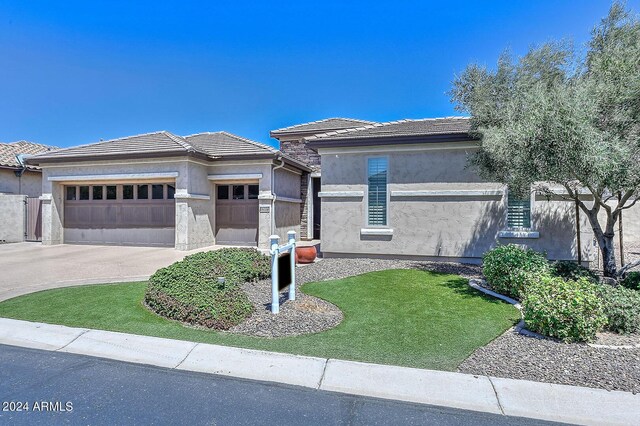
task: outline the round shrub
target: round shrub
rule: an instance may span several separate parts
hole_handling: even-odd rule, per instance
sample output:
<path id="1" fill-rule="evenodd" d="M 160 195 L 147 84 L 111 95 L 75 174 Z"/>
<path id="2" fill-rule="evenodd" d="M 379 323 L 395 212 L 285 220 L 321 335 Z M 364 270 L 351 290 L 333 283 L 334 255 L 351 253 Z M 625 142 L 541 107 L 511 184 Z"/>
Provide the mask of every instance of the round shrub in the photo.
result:
<path id="1" fill-rule="evenodd" d="M 269 258 L 254 249 L 238 248 L 226 248 L 217 251 L 203 252 L 188 256 L 168 267 L 158 270 L 149 280 L 144 301 L 150 309 L 164 317 L 195 325 L 216 329 L 228 329 L 238 324 L 252 314 L 254 308 L 247 296 L 238 285 L 242 283 L 268 277 L 270 273 Z M 225 277 L 224 283 L 219 281 L 218 277 Z"/>
<path id="2" fill-rule="evenodd" d="M 529 329 L 544 335 L 557 338 L 566 342 L 575 342 L 592 341 L 606 323 L 607 319 L 604 313 L 604 307 L 598 291 L 598 286 L 585 278 L 567 281 L 558 277 L 543 277 L 539 280 L 531 283 L 527 289 L 522 303 L 524 319 Z"/>
<path id="3" fill-rule="evenodd" d="M 623 287 L 615 287 L 603 284 L 599 286 L 600 294 L 604 304 L 605 313 L 607 317 L 608 323 L 606 328 L 611 331 L 623 334 L 636 333 L 640 332 L 640 292 Z"/>
<path id="4" fill-rule="evenodd" d="M 483 273 L 492 288 L 499 293 L 512 297 L 520 299 L 523 295 L 523 290 L 527 283 L 532 277 L 536 278 L 548 275 L 549 271 L 549 264 L 544 255 L 529 248 L 524 249 L 518 246 L 511 244 L 497 247 L 487 252 L 483 257 Z"/>
<path id="5" fill-rule="evenodd" d="M 579 278 L 585 278 L 595 283 L 599 282 L 597 274 L 585 267 L 573 261 L 557 261 L 551 264 L 551 275 L 563 278 L 566 280 L 575 280 Z"/>
<path id="6" fill-rule="evenodd" d="M 234 280 L 239 283 L 250 282 L 270 277 L 270 258 L 264 255 L 255 249 L 249 248 L 225 248 L 220 250 L 196 253 L 187 257 L 183 260 L 200 267 L 214 269 L 219 267 L 223 267 L 218 276 L 223 276 L 228 279 Z"/>
<path id="7" fill-rule="evenodd" d="M 620 281 L 620 285 L 629 289 L 636 290 L 640 291 L 640 272 L 634 271 L 633 272 L 629 272 L 626 277 L 622 280 Z"/>

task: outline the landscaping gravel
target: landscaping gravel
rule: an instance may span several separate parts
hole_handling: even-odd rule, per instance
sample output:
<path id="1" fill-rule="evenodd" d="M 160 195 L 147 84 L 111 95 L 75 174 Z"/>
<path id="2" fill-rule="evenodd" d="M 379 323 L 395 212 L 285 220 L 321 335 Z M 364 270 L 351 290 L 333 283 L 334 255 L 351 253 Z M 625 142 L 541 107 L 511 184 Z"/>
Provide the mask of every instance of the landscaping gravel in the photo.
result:
<path id="1" fill-rule="evenodd" d="M 232 333 L 242 334 L 268 338 L 285 337 L 320 332 L 337 326 L 343 320 L 343 314 L 335 305 L 312 296 L 307 295 L 296 290 L 296 301 L 287 301 L 287 292 L 281 293 L 280 302 L 280 310 L 278 314 L 271 314 L 271 280 L 264 280 L 254 283 L 246 283 L 241 286 L 255 307 L 255 311 L 252 316 L 240 324 L 230 329 Z"/>
<path id="2" fill-rule="evenodd" d="M 343 319 L 342 313 L 335 305 L 299 291 L 299 286 L 305 283 L 338 279 L 370 272 L 391 269 L 407 269 L 414 268 L 459 275 L 471 278 L 481 276 L 481 268 L 475 265 L 466 265 L 450 263 L 428 262 L 420 262 L 400 260 L 367 259 L 363 258 L 347 259 L 330 258 L 319 260 L 312 264 L 297 266 L 296 271 L 297 286 L 295 301 L 287 301 L 287 292 L 281 292 L 280 311 L 277 315 L 271 314 L 271 280 L 265 280 L 255 283 L 245 283 L 242 288 L 256 308 L 254 314 L 242 323 L 228 330 L 233 333 L 272 338 L 293 336 L 320 332 L 337 326 Z"/>
<path id="3" fill-rule="evenodd" d="M 517 334 L 510 330 L 488 345 L 477 350 L 459 366 L 458 371 L 463 373 L 485 375 L 507 378 L 531 380 L 535 381 L 635 392 L 640 392 L 640 349 L 616 349 L 594 348 L 584 344 L 567 344 L 545 339 L 538 339 Z"/>
<path id="4" fill-rule="evenodd" d="M 622 346 L 640 346 L 640 334 L 636 334 L 624 335 L 619 334 L 610 332 L 603 332 L 597 334 L 597 338 L 594 344 L 599 345 Z"/>

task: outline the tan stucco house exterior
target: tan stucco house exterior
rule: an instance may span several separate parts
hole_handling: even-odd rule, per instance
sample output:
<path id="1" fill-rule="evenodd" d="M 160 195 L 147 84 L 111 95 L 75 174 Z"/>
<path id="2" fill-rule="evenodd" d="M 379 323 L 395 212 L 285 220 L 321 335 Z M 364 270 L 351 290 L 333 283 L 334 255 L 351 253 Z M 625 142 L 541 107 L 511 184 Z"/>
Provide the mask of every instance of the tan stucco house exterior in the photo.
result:
<path id="1" fill-rule="evenodd" d="M 49 245 L 63 243 L 168 246 L 181 250 L 189 250 L 216 244 L 229 245 L 250 245 L 266 248 L 271 234 L 285 235 L 288 230 L 300 230 L 300 175 L 311 170 L 308 166 L 269 146 L 225 132 L 202 133 L 182 137 L 166 131 L 161 131 L 58 150 L 28 158 L 28 164 L 40 166 L 43 174 L 42 183 L 43 219 L 42 242 Z"/>
<path id="2" fill-rule="evenodd" d="M 577 247 L 575 205 L 560 198 L 550 199 L 543 195 L 534 193 L 526 200 L 513 198 L 502 184 L 483 181 L 467 164 L 467 157 L 478 149 L 478 141 L 469 136 L 470 124 L 466 116 L 374 123 L 348 119 L 329 119 L 272 131 L 271 135 L 281 141 L 282 151 L 300 160 L 310 162 L 313 170 L 307 178 L 312 189 L 301 196 L 308 214 L 320 210 L 322 219 L 320 230 L 323 256 L 358 256 L 433 259 L 478 263 L 485 252 L 496 245 L 512 243 L 525 245 L 546 253 L 550 259 L 575 260 L 580 249 L 584 262 L 597 262 L 598 252 L 585 214 L 579 214 L 581 247 Z M 631 245 L 640 242 L 640 207 L 625 213 L 625 238 Z M 307 228 L 303 220 L 303 237 Z M 310 196 L 314 189 L 317 197 Z"/>
<path id="3" fill-rule="evenodd" d="M 144 134 L 42 153 L 26 158 L 27 166 L 41 168 L 42 236 L 43 244 L 99 244 L 165 246 L 186 250 L 215 245 L 248 245 L 267 249 L 270 235 L 278 234 L 283 240 L 289 230 L 295 230 L 303 240 L 320 239 L 324 257 L 355 256 L 430 259 L 478 263 L 486 251 L 498 244 L 516 243 L 546 252 L 550 259 L 576 260 L 579 250 L 585 263 L 598 262 L 598 252 L 586 217 L 582 213 L 577 220 L 575 205 L 559 197 L 555 199 L 533 193 L 526 199 L 517 199 L 501 184 L 484 181 L 467 164 L 468 156 L 478 150 L 479 141 L 469 136 L 469 119 L 465 117 L 402 120 L 383 123 L 344 118 L 333 118 L 276 129 L 269 134 L 280 141 L 280 150 L 224 131 L 181 136 L 165 131 Z M 640 205 L 625 213 L 625 240 L 640 247 Z M 576 236 L 576 219 L 580 224 L 580 248 Z"/>

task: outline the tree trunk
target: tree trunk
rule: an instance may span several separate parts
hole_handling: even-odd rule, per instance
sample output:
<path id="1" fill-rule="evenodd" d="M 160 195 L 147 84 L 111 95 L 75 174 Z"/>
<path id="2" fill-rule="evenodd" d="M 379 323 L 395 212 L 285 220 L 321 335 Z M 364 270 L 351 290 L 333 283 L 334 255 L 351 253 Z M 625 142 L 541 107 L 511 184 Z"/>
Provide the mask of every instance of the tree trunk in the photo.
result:
<path id="1" fill-rule="evenodd" d="M 603 273 L 605 277 L 613 278 L 617 277 L 616 257 L 615 255 L 614 240 L 615 234 L 614 230 L 615 222 L 614 218 L 612 214 L 607 214 L 607 220 L 604 232 L 598 220 L 598 209 L 592 209 L 586 211 L 589 220 L 601 252 L 603 263 Z"/>
<path id="2" fill-rule="evenodd" d="M 613 233 L 609 234 L 603 234 L 603 243 L 600 247 L 601 252 L 603 261 L 603 273 L 605 277 L 613 278 L 617 278 L 617 273 L 616 258 L 614 244 L 614 234 Z"/>

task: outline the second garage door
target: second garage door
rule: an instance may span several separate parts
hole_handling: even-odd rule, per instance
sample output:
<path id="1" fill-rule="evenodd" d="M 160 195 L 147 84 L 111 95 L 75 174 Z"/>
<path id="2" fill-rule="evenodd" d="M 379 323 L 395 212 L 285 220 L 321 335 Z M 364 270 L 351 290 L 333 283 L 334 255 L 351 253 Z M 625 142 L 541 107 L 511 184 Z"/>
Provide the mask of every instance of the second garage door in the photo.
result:
<path id="1" fill-rule="evenodd" d="M 258 184 L 240 184 L 216 185 L 216 244 L 225 245 L 239 245 L 256 246 L 258 238 L 258 229 L 259 213 L 258 200 L 259 188 Z"/>

